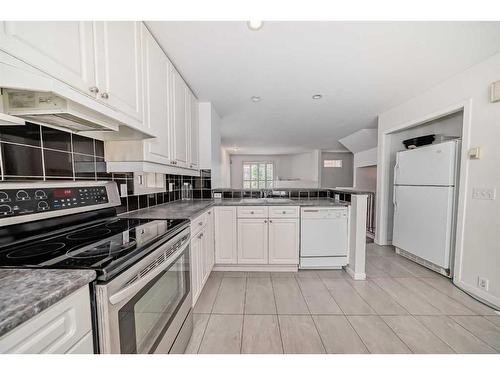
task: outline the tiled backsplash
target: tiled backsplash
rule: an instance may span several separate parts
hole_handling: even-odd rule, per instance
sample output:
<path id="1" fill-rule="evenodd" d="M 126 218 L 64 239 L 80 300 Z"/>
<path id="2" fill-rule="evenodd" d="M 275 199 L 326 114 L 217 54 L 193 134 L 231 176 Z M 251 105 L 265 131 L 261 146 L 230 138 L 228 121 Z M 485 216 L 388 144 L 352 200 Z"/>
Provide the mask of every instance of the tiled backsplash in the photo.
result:
<path id="1" fill-rule="evenodd" d="M 22 126 L 0 126 L 0 135 L 1 173 L 3 181 L 18 180 L 52 180 L 56 179 L 85 180 L 104 180 L 112 178 L 111 174 L 106 173 L 106 168 L 104 160 L 104 145 L 101 141 L 33 124 L 29 124 Z"/>
<path id="2" fill-rule="evenodd" d="M 285 198 L 300 199 L 317 199 L 334 198 L 334 194 L 339 194 L 339 201 L 351 201 L 351 194 L 346 192 L 337 192 L 332 189 L 314 189 L 292 188 L 287 189 L 285 188 L 280 188 L 278 189 L 271 189 L 274 192 L 283 192 L 286 194 L 278 196 Z M 223 199 L 240 198 L 261 198 L 261 191 L 269 191 L 270 189 L 213 189 L 212 194 L 221 193 Z"/>
<path id="3" fill-rule="evenodd" d="M 211 199 L 211 170 L 201 170 L 201 177 L 196 177 L 176 175 L 166 175 L 166 185 L 168 191 L 169 183 L 173 183 L 173 189 L 169 192 L 144 195 L 133 195 L 133 173 L 107 173 L 104 157 L 104 145 L 102 141 L 34 124 L 28 124 L 23 126 L 0 126 L 0 171 L 2 181 L 51 180 L 69 180 L 73 181 L 88 180 L 114 180 L 118 185 L 127 184 L 128 197 L 121 198 L 122 205 L 116 209 L 118 213 L 144 208 L 181 199 L 181 185 L 186 182 L 191 184 L 193 188 L 193 199 Z"/>

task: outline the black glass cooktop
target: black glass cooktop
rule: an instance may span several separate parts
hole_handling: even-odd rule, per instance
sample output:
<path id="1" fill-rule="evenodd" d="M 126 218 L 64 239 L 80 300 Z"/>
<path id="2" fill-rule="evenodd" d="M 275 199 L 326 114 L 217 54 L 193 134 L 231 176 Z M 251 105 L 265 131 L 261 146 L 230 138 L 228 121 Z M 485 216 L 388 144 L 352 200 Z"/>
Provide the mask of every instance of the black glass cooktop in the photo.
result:
<path id="1" fill-rule="evenodd" d="M 149 253 L 148 249 L 156 247 L 157 242 L 162 243 L 164 238 L 171 238 L 168 234 L 183 226 L 188 221 L 178 219 L 168 220 L 130 219 L 113 217 L 68 230 L 40 236 L 27 240 L 0 247 L 0 267 L 54 268 L 95 269 L 100 275 L 108 274 L 132 258 Z"/>

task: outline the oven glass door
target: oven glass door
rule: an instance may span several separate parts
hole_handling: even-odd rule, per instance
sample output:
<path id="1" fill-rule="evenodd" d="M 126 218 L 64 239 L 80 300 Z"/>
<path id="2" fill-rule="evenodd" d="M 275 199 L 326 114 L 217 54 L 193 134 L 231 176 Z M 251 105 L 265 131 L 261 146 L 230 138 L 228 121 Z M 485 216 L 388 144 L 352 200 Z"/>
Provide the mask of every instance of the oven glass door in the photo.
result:
<path id="1" fill-rule="evenodd" d="M 158 275 L 146 285 L 124 305 L 118 311 L 118 320 L 120 340 L 120 352 L 125 354 L 136 353 L 153 353 L 168 329 L 177 311 L 188 295 L 190 291 L 189 262 L 189 246 L 169 267 Z"/>

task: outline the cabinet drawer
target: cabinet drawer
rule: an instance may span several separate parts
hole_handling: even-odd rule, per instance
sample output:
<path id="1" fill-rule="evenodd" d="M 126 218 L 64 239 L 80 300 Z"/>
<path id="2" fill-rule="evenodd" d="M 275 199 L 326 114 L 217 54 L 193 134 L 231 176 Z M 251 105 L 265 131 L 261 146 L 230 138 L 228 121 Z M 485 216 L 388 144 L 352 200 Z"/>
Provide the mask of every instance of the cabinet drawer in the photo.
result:
<path id="1" fill-rule="evenodd" d="M 208 216 L 210 211 L 208 211 L 204 213 L 191 220 L 191 236 L 192 238 L 197 234 L 205 227 L 208 222 Z"/>
<path id="2" fill-rule="evenodd" d="M 298 218 L 299 216 L 299 207 L 297 206 L 273 206 L 269 207 L 269 217 L 272 218 Z"/>
<path id="3" fill-rule="evenodd" d="M 266 206 L 245 206 L 243 207 L 238 207 L 237 210 L 237 214 L 238 218 L 267 218 L 268 216 L 268 207 Z"/>
<path id="4" fill-rule="evenodd" d="M 63 354 L 69 350 L 91 331 L 91 313 L 89 287 L 86 285 L 52 306 L 0 338 L 0 353 L 29 353 L 33 354 L 40 353 L 48 353 Z"/>

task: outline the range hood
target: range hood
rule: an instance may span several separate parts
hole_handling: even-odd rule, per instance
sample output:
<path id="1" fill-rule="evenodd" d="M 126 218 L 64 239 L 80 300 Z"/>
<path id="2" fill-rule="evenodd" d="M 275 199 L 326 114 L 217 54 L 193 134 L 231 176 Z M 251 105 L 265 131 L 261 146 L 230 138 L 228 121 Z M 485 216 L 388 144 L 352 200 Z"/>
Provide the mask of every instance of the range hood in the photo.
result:
<path id="1" fill-rule="evenodd" d="M 111 118 L 79 104 L 69 99 L 64 98 L 53 93 L 47 92 L 24 91 L 4 89 L 3 102 L 4 110 L 7 114 L 25 119 L 35 123 L 69 129 L 74 132 L 104 131 L 115 132 L 119 130 L 119 122 Z"/>

